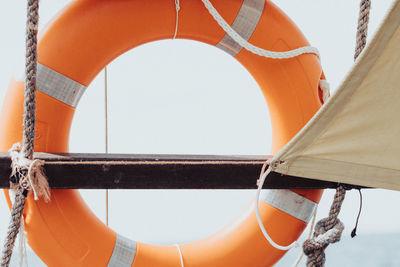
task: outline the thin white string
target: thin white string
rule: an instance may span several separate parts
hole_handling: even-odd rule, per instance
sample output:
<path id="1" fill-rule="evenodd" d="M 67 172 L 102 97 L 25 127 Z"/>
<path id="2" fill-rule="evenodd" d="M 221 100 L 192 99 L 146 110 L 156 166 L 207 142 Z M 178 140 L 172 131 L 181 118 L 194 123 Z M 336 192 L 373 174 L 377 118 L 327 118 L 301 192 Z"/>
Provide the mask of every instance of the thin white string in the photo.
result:
<path id="1" fill-rule="evenodd" d="M 239 35 L 222 17 L 210 2 L 209 0 L 202 0 L 203 3 L 208 10 L 211 15 L 226 33 L 235 41 L 244 48 L 249 51 L 260 56 L 272 59 L 286 59 L 295 57 L 300 55 L 309 53 L 317 55 L 319 58 L 319 52 L 317 48 L 309 46 L 302 47 L 288 51 L 282 52 L 269 51 L 253 45 L 248 42 Z"/>
<path id="2" fill-rule="evenodd" d="M 173 39 L 176 39 L 177 34 L 178 30 L 179 20 L 180 2 L 180 0 L 175 0 L 176 17 L 175 30 L 174 34 Z"/>
<path id="3" fill-rule="evenodd" d="M 256 216 L 258 221 L 259 226 L 264 236 L 271 245 L 275 248 L 281 250 L 288 250 L 294 247 L 298 247 L 300 245 L 295 241 L 287 246 L 282 246 L 273 241 L 272 239 L 267 232 L 265 228 L 261 219 L 259 208 L 259 202 L 261 191 L 263 187 L 265 180 L 268 175 L 272 170 L 271 166 L 272 162 L 267 170 L 264 173 L 261 178 L 259 182 L 258 187 L 256 194 L 255 205 Z"/>
<path id="4" fill-rule="evenodd" d="M 108 151 L 108 78 L 107 65 L 104 69 L 104 94 L 105 100 L 104 104 L 105 112 L 105 152 L 107 155 Z M 108 189 L 106 189 L 105 194 L 106 218 L 106 224 L 108 227 L 109 223 L 109 193 Z"/>
<path id="5" fill-rule="evenodd" d="M 175 245 L 178 250 L 179 255 L 181 264 L 181 267 L 185 267 L 184 266 L 183 256 L 179 245 L 177 244 L 175 244 Z"/>
<path id="6" fill-rule="evenodd" d="M 307 239 L 310 239 L 312 235 L 316 220 L 316 218 L 318 207 L 317 207 L 314 212 L 311 224 L 310 223 L 310 227 Z M 297 267 L 300 263 L 304 255 L 304 251 L 302 249 L 301 252 L 296 262 L 293 266 L 293 267 Z"/>

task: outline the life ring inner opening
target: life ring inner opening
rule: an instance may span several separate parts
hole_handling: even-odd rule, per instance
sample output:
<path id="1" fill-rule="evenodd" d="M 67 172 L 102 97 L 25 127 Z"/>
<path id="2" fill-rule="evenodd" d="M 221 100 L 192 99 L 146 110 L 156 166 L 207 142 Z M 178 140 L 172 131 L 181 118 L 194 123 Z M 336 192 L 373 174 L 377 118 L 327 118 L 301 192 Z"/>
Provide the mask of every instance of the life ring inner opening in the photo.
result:
<path id="1" fill-rule="evenodd" d="M 264 155 L 269 153 L 271 140 L 270 122 L 266 104 L 259 87 L 249 73 L 232 57 L 219 49 L 196 41 L 176 39 L 152 42 L 138 47 L 126 53 L 111 63 L 108 69 L 109 96 L 110 136 L 110 152 L 119 153 L 162 153 L 247 155 L 252 154 Z M 220 190 L 216 193 L 210 192 L 192 192 L 196 196 L 190 197 L 190 192 L 164 192 L 159 194 L 151 190 L 146 194 L 138 190 L 128 192 L 111 190 L 110 199 L 126 199 L 130 201 L 135 212 L 135 216 L 125 213 L 116 206 L 110 206 L 112 213 L 111 222 L 122 218 L 121 223 L 110 225 L 113 229 L 127 237 L 147 243 L 171 244 L 182 241 L 197 240 L 212 234 L 226 225 L 247 206 L 255 193 L 250 191 L 242 192 L 235 197 L 233 193 Z M 97 112 L 102 120 L 103 74 L 101 72 L 89 87 L 77 108 L 71 130 L 70 151 L 75 152 L 84 152 L 103 145 L 105 137 L 93 135 L 104 131 L 104 124 L 91 115 Z M 90 192 L 88 204 L 100 218 L 104 218 L 103 192 L 96 193 Z M 92 119 L 97 123 L 83 133 L 80 126 Z M 212 218 L 206 221 L 204 227 L 192 227 L 202 216 Z M 194 212 L 182 206 L 179 200 L 183 201 L 199 212 Z M 96 109 L 90 112 L 86 109 L 81 111 L 81 107 L 87 107 L 91 102 Z M 93 205 L 92 195 L 98 195 L 97 205 Z M 147 202 L 151 200 L 159 199 L 159 206 Z M 155 58 L 143 65 L 143 60 L 151 56 Z M 157 83 L 148 80 L 161 77 Z M 175 106 L 169 108 L 170 104 L 162 104 L 171 101 Z M 145 211 L 144 206 L 153 211 L 149 213 Z M 193 63 L 190 69 L 186 69 L 189 62 Z M 174 150 L 174 146 L 186 146 Z M 157 140 L 161 128 L 163 133 Z M 203 130 L 203 134 L 197 133 L 202 129 L 210 130 Z M 208 195 L 209 200 L 202 204 Z M 216 205 L 210 205 L 213 199 Z M 168 212 L 172 218 L 166 217 Z M 178 232 L 175 225 L 179 225 Z"/>

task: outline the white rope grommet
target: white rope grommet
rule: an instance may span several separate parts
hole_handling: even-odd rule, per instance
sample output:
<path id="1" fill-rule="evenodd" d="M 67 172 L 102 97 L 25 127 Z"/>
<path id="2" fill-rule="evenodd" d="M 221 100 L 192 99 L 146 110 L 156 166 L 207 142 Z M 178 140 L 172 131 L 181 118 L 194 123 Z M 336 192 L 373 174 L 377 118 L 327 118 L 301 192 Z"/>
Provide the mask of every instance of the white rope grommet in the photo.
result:
<path id="1" fill-rule="evenodd" d="M 260 229 L 267 240 L 273 247 L 279 250 L 288 250 L 294 247 L 299 247 L 299 245 L 297 241 L 295 241 L 289 245 L 287 246 L 282 246 L 273 241 L 271 237 L 270 237 L 265 228 L 261 219 L 259 208 L 259 202 L 261 191 L 263 187 L 265 180 L 268 175 L 272 170 L 271 164 L 275 164 L 271 162 L 270 166 L 268 168 L 264 173 L 258 183 L 258 186 L 256 194 L 255 205 L 255 209 L 256 215 Z"/>
<path id="2" fill-rule="evenodd" d="M 184 266 L 183 256 L 179 245 L 177 244 L 175 244 L 176 247 L 178 251 L 180 259 L 181 265 L 181 267 L 185 267 Z"/>
<path id="3" fill-rule="evenodd" d="M 179 18 L 180 4 L 180 0 L 175 0 L 176 17 L 175 29 L 173 39 L 176 39 L 178 28 L 179 22 Z"/>

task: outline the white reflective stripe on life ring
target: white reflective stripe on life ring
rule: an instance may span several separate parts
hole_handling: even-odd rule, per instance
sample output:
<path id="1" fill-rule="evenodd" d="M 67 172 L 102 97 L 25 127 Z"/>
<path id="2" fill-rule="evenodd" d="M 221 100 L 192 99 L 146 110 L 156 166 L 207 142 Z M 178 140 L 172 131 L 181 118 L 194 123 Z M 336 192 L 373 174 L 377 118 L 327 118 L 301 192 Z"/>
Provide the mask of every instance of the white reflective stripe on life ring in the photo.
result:
<path id="1" fill-rule="evenodd" d="M 116 234 L 116 240 L 113 252 L 108 264 L 107 267 L 129 267 L 131 266 L 135 256 L 136 250 L 136 242 L 122 236 L 118 234 Z"/>
<path id="2" fill-rule="evenodd" d="M 39 63 L 37 63 L 37 89 L 42 92 L 72 107 L 76 107 L 81 97 L 85 91 L 87 87 L 69 78 L 64 75 L 59 73 L 54 70 Z"/>
<path id="3" fill-rule="evenodd" d="M 256 28 L 263 11 L 265 4 L 266 0 L 244 0 L 236 18 L 231 26 L 242 38 L 248 41 Z M 236 42 L 226 33 L 222 40 L 215 46 L 221 49 L 233 56 L 237 54 L 241 51 L 242 47 Z"/>
<path id="4" fill-rule="evenodd" d="M 309 222 L 318 204 L 290 190 L 277 189 L 275 190 L 263 190 L 260 197 L 260 200 L 294 217 L 307 223 Z"/>

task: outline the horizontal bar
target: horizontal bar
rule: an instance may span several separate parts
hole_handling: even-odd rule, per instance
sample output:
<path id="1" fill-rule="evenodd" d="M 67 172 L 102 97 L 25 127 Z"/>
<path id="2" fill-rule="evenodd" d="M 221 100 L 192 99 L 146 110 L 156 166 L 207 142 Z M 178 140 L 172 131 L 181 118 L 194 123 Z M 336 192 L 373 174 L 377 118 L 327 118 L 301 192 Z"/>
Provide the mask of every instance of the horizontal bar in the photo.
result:
<path id="1" fill-rule="evenodd" d="M 272 158 L 271 156 L 227 156 L 205 155 L 179 155 L 103 154 L 65 154 L 35 153 L 33 158 L 45 160 L 44 169 L 51 188 L 56 189 L 179 189 L 255 189 L 262 167 L 265 161 Z M 336 188 L 338 183 L 295 177 L 272 173 L 264 184 L 264 189 L 311 189 Z M 0 188 L 9 188 L 9 181 L 11 160 L 8 153 L 0 153 Z M 346 189 L 359 188 L 359 186 L 345 185 Z"/>

